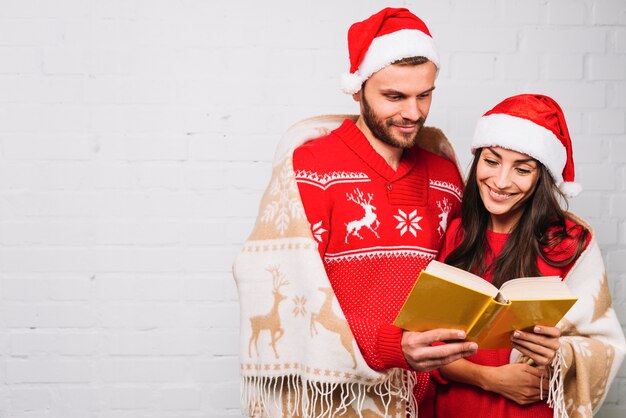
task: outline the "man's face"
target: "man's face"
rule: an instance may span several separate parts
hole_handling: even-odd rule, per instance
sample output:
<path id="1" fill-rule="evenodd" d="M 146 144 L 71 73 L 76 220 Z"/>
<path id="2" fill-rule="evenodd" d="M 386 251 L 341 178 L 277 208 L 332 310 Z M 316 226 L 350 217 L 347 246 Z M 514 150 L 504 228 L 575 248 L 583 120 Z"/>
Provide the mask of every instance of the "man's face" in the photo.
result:
<path id="1" fill-rule="evenodd" d="M 436 74 L 436 67 L 431 61 L 418 65 L 391 65 L 380 70 L 371 76 L 360 91 L 353 96 L 361 103 L 361 115 L 373 137 L 393 147 L 405 149 L 414 146 L 417 140 L 417 134 L 424 123 L 428 114 L 432 99 Z"/>

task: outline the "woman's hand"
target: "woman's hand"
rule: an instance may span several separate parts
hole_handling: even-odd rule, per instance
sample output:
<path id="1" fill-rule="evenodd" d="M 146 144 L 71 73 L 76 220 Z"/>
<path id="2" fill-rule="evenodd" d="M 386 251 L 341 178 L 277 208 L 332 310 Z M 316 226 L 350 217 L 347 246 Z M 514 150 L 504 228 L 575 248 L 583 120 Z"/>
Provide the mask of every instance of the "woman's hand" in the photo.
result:
<path id="1" fill-rule="evenodd" d="M 533 332 L 514 331 L 511 339 L 514 347 L 523 354 L 532 359 L 535 364 L 541 366 L 549 366 L 551 363 L 560 347 L 559 339 L 561 332 L 559 328 L 555 327 L 535 326 Z"/>
<path id="2" fill-rule="evenodd" d="M 522 363 L 509 364 L 496 367 L 476 364 L 465 359 L 461 359 L 440 368 L 439 370 L 443 378 L 448 380 L 475 386 L 484 390 L 493 392 L 521 405 L 525 405 L 545 399 L 548 395 L 549 385 L 547 373 L 543 368 L 538 368 Z"/>
<path id="3" fill-rule="evenodd" d="M 542 368 L 533 367 L 527 364 L 509 364 L 497 367 L 489 367 L 486 371 L 486 376 L 483 389 L 494 392 L 504 397 L 521 405 L 525 405 L 539 401 L 542 399 L 547 399 L 549 384 L 547 377 L 547 372 Z"/>

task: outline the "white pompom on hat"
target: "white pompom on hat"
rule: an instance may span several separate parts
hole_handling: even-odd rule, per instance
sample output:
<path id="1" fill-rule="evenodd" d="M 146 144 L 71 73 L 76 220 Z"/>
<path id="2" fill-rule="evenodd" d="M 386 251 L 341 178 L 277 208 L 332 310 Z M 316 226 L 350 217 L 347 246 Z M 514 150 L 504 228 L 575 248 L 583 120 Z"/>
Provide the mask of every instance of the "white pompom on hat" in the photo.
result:
<path id="1" fill-rule="evenodd" d="M 574 164 L 571 140 L 563 112 L 557 102 L 548 96 L 535 94 L 523 94 L 509 97 L 484 114 L 477 124 L 471 146 L 473 154 L 478 148 L 496 146 L 526 154 L 542 163 L 548 170 L 563 193 L 568 197 L 576 196 L 582 189 L 581 185 L 574 182 Z"/>
<path id="2" fill-rule="evenodd" d="M 363 84 L 371 75 L 398 60 L 411 57 L 422 56 L 432 61 L 439 70 L 439 58 L 431 35 L 424 22 L 405 8 L 385 8 L 367 19 L 353 24 L 348 31 L 348 45 L 350 64 L 350 72 L 341 76 L 341 86 L 343 91 L 348 94 L 353 94 L 358 92 Z"/>

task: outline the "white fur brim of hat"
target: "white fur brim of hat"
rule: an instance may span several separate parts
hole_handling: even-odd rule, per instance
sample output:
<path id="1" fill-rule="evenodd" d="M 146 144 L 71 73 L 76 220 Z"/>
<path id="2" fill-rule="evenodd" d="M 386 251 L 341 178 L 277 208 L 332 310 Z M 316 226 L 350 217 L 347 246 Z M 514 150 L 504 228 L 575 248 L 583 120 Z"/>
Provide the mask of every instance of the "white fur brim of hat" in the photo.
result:
<path id="1" fill-rule="evenodd" d="M 582 189 L 580 185 L 576 183 L 563 181 L 562 173 L 566 163 L 567 155 L 565 147 L 552 131 L 527 119 L 504 114 L 494 113 L 483 117 L 478 121 L 472 142 L 471 148 L 473 154 L 478 148 L 489 147 L 500 147 L 526 154 L 542 163 L 548 170 L 563 193 L 569 197 L 577 195 Z"/>
<path id="2" fill-rule="evenodd" d="M 398 60 L 409 57 L 422 56 L 430 60 L 439 70 L 439 58 L 432 38 L 420 30 L 412 29 L 402 29 L 373 39 L 358 69 L 355 73 L 346 73 L 342 75 L 341 82 L 341 89 L 347 94 L 352 94 L 356 93 L 360 90 L 361 86 L 371 75 Z"/>

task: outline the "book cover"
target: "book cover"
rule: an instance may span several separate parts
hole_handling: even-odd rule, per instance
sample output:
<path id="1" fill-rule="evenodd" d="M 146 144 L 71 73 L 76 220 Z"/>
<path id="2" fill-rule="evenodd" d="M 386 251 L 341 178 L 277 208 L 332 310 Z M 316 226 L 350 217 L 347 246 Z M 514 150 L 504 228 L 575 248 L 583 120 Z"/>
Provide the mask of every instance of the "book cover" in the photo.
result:
<path id="1" fill-rule="evenodd" d="M 394 322 L 396 326 L 412 331 L 424 331 L 437 328 L 461 329 L 466 332 L 468 341 L 476 341 L 481 349 L 511 347 L 510 335 L 513 330 L 530 330 L 534 325 L 555 326 L 577 300 L 569 291 L 566 285 L 557 277 L 520 278 L 511 280 L 502 286 L 502 293 L 491 284 L 479 277 L 465 271 L 433 261 L 420 275 Z"/>

